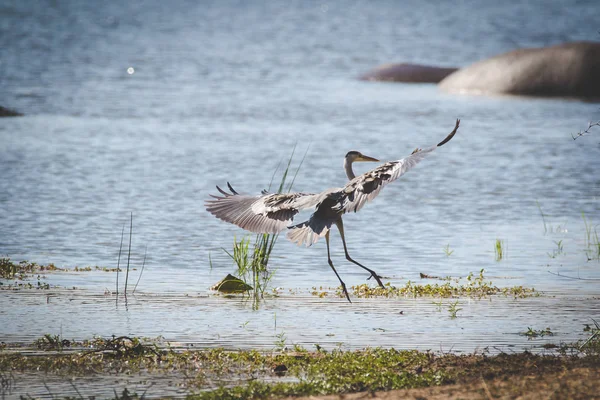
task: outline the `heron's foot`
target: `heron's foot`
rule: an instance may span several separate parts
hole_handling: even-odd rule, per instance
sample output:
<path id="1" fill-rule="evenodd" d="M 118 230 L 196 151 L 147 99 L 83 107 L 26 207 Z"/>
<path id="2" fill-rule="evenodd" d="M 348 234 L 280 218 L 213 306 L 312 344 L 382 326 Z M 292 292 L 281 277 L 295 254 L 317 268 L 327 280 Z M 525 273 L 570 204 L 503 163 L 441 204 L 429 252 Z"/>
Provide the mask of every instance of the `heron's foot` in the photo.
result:
<path id="1" fill-rule="evenodd" d="M 344 293 L 349 303 L 353 303 L 352 302 L 350 299 L 346 286 L 344 282 L 341 282 L 341 285 Z"/>
<path id="2" fill-rule="evenodd" d="M 375 278 L 375 279 L 380 287 L 384 288 L 385 287 L 381 280 L 381 278 L 383 278 L 373 271 L 371 272 L 371 276 L 368 277 L 367 280 L 370 280 L 372 277 Z"/>

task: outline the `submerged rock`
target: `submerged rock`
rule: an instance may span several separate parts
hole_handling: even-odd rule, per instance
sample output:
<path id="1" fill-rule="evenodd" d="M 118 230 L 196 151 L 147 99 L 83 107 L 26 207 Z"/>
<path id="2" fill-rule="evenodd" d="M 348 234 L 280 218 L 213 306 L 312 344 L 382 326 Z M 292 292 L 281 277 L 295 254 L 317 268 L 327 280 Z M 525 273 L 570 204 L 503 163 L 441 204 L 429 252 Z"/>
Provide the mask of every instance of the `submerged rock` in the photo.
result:
<path id="1" fill-rule="evenodd" d="M 447 76 L 457 70 L 457 68 L 443 67 L 439 67 L 423 65 L 407 63 L 395 63 L 382 65 L 371 70 L 360 76 L 358 79 L 372 81 L 388 81 L 414 83 L 438 83 Z"/>
<path id="2" fill-rule="evenodd" d="M 248 291 L 253 290 L 252 286 L 248 285 L 243 281 L 236 277 L 230 274 L 227 275 L 227 276 L 217 283 L 209 289 L 225 293 L 239 293 Z"/>
<path id="3" fill-rule="evenodd" d="M 16 111 L 0 106 L 0 117 L 8 117 L 21 116 L 24 115 Z"/>

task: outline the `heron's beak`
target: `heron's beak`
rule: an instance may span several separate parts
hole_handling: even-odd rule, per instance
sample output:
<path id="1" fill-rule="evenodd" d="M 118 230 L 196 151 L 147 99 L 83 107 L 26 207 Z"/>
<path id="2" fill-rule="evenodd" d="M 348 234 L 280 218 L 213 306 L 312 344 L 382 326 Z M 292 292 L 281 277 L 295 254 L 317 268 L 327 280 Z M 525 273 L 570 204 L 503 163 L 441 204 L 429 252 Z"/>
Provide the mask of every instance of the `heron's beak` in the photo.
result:
<path id="1" fill-rule="evenodd" d="M 378 159 L 367 156 L 361 154 L 356 160 L 356 161 L 369 162 L 376 162 L 380 161 Z"/>

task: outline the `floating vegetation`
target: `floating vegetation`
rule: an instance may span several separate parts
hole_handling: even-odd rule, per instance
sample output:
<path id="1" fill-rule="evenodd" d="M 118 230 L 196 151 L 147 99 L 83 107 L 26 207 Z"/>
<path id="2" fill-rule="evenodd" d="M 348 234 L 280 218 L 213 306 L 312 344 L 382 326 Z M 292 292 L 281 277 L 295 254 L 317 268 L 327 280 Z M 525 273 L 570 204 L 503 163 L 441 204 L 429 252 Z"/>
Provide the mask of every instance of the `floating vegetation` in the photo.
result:
<path id="1" fill-rule="evenodd" d="M 541 330 L 536 330 L 530 327 L 527 328 L 529 329 L 525 332 L 521 333 L 520 334 L 529 338 L 530 339 L 540 337 L 549 336 L 553 336 L 554 334 L 549 327 Z"/>
<path id="2" fill-rule="evenodd" d="M 46 265 L 38 264 L 34 262 L 25 261 L 15 262 L 6 256 L 0 259 L 0 289 L 14 290 L 29 289 L 50 289 L 51 285 L 44 281 L 47 274 L 57 272 L 65 273 L 74 272 L 89 272 L 93 271 L 116 272 L 116 268 L 109 268 L 97 266 L 66 268 L 57 267 L 52 263 Z M 2 282 L 1 279 L 15 281 L 8 283 Z"/>
<path id="3" fill-rule="evenodd" d="M 8 257 L 0 258 L 0 278 L 5 279 L 15 279 L 22 280 L 26 279 L 32 275 L 44 272 L 57 271 L 64 271 L 65 269 L 57 267 L 53 264 L 44 265 L 40 265 L 36 263 L 27 261 L 21 261 L 17 263 L 13 262 Z"/>
<path id="4" fill-rule="evenodd" d="M 442 284 L 428 284 L 422 285 L 408 281 L 404 286 L 398 287 L 391 286 L 388 281 L 384 288 L 378 287 L 371 287 L 366 284 L 362 284 L 357 286 L 352 286 L 353 295 L 364 298 L 377 297 L 424 297 L 428 296 L 445 298 L 456 297 L 473 297 L 480 298 L 495 295 L 512 296 L 510 297 L 521 298 L 539 296 L 539 292 L 532 288 L 526 288 L 522 286 L 518 286 L 502 288 L 493 285 L 491 281 L 486 281 L 483 268 L 477 277 L 472 272 L 467 276 L 465 284 L 460 284 L 460 279 L 456 279 L 452 281 L 448 280 Z M 339 297 L 344 296 L 340 287 L 336 292 Z"/>

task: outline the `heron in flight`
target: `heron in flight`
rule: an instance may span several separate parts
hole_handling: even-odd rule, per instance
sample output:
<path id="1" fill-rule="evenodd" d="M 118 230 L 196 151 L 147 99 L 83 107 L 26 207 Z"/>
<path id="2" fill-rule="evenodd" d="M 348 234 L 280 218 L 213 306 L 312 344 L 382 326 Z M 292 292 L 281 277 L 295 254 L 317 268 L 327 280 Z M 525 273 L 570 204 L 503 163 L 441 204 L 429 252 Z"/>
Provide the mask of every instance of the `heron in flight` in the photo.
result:
<path id="1" fill-rule="evenodd" d="M 369 201 L 375 198 L 383 187 L 397 179 L 435 150 L 452 139 L 459 127 L 460 120 L 458 118 L 451 133 L 437 145 L 422 149 L 417 148 L 412 154 L 400 160 L 387 162 L 374 169 L 356 177 L 351 167 L 353 162 L 380 161 L 352 150 L 345 155 L 344 168 L 349 180 L 345 187 L 328 189 L 320 193 L 269 193 L 265 190 L 258 196 L 238 194 L 228 182 L 228 192 L 216 186 L 221 195 L 210 195 L 213 199 L 207 200 L 205 204 L 208 211 L 218 218 L 252 232 L 276 234 L 288 228 L 287 238 L 296 244 L 310 246 L 318 241 L 320 237 L 325 237 L 327 248 L 328 263 L 336 275 L 349 302 L 351 301 L 345 284 L 336 270 L 331 259 L 329 242 L 331 226 L 335 224 L 340 232 L 346 259 L 362 268 L 370 273 L 369 280 L 372 276 L 380 286 L 384 287 L 380 276 L 373 270 L 352 259 L 349 255 L 345 239 L 342 215 L 348 212 L 357 212 Z M 304 222 L 290 226 L 295 216 L 300 210 L 314 208 L 314 213 Z"/>

